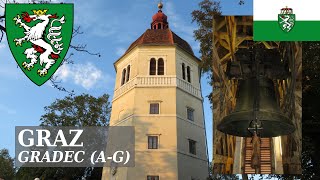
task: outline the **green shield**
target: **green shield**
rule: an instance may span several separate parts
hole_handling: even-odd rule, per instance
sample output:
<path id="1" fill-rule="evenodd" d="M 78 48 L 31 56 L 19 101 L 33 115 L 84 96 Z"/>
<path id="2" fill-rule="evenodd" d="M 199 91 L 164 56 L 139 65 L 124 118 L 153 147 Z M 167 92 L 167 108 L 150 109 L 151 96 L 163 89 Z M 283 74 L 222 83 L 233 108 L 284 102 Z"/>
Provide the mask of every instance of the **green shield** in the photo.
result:
<path id="1" fill-rule="evenodd" d="M 7 38 L 10 49 L 18 65 L 30 80 L 39 86 L 45 83 L 55 72 L 59 67 L 67 53 L 70 45 L 73 29 L 73 14 L 74 16 L 73 4 L 6 4 L 5 9 L 6 22 L 5 20 Z"/>
<path id="2" fill-rule="evenodd" d="M 278 23 L 280 27 L 282 30 L 282 31 L 286 32 L 290 32 L 293 28 L 295 24 L 295 14 L 278 14 Z"/>

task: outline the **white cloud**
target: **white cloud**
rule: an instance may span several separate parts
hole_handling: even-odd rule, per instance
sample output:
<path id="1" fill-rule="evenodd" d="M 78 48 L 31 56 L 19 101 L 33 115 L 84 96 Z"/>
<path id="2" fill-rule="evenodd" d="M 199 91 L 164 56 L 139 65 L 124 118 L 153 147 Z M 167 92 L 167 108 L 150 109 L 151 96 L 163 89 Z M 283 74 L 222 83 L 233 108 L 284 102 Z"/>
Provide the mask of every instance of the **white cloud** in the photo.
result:
<path id="1" fill-rule="evenodd" d="M 75 65 L 73 75 L 75 83 L 82 86 L 87 89 L 89 89 L 95 85 L 100 79 L 102 76 L 102 72 L 93 65 L 92 64 L 88 64 L 86 65 Z"/>
<path id="2" fill-rule="evenodd" d="M 64 64 L 66 65 L 63 65 L 60 67 L 59 68 L 55 74 L 58 76 L 59 76 L 60 79 L 64 81 L 66 81 L 70 73 L 70 69 L 68 65 Z"/>
<path id="3" fill-rule="evenodd" d="M 65 64 L 60 67 L 55 74 L 58 78 L 58 79 L 63 81 L 64 82 L 70 81 L 71 80 L 74 84 L 79 85 L 88 90 L 92 88 L 98 84 L 98 82 L 102 82 L 104 83 L 108 82 L 112 80 L 111 76 L 103 74 L 103 72 L 94 65 L 91 63 L 88 63 L 84 64 L 76 64 L 72 65 L 68 64 Z"/>

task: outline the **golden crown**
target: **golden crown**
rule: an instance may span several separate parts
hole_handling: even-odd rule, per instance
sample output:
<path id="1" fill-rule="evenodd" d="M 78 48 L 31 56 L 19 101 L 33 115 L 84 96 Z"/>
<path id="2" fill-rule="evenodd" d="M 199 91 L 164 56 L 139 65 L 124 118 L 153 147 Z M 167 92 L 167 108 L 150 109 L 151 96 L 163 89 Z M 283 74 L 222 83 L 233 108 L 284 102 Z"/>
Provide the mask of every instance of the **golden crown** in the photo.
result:
<path id="1" fill-rule="evenodd" d="M 41 10 L 33 10 L 33 13 L 38 16 L 46 14 L 47 10 L 48 9 L 42 9 L 44 10 L 39 9 Z"/>

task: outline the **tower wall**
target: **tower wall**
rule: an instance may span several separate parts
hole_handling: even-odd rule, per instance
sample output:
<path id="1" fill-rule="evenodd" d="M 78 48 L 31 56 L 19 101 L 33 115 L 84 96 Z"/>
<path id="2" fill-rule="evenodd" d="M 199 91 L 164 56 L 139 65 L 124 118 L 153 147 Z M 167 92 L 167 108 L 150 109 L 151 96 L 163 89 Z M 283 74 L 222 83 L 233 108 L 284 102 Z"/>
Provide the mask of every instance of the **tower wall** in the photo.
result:
<path id="1" fill-rule="evenodd" d="M 186 53 L 178 47 L 174 45 L 168 46 L 149 46 L 145 45 L 136 47 L 127 54 L 119 59 L 115 64 L 116 71 L 117 71 L 110 123 L 111 126 L 135 126 L 135 167 L 128 167 L 118 168 L 116 175 L 112 176 L 109 166 L 103 169 L 103 179 L 129 179 L 127 180 L 147 179 L 147 175 L 159 175 L 160 179 L 171 180 L 184 180 L 193 178 L 202 180 L 208 178 L 208 167 L 202 102 L 202 98 L 200 88 L 198 60 Z M 164 75 L 149 75 L 150 71 L 150 61 L 153 57 L 158 61 L 161 57 L 164 62 Z M 185 63 L 190 69 L 191 82 L 187 82 L 187 79 L 182 78 L 181 63 Z M 158 149 L 152 149 L 148 148 L 148 136 L 158 136 Z M 123 85 L 121 81 L 123 77 L 122 71 L 130 65 L 130 77 Z M 150 114 L 150 103 L 159 103 L 159 114 Z M 196 154 L 194 155 L 189 153 L 189 139 L 196 141 Z M 194 120 L 190 121 L 187 117 L 187 108 L 192 108 L 194 111 Z"/>

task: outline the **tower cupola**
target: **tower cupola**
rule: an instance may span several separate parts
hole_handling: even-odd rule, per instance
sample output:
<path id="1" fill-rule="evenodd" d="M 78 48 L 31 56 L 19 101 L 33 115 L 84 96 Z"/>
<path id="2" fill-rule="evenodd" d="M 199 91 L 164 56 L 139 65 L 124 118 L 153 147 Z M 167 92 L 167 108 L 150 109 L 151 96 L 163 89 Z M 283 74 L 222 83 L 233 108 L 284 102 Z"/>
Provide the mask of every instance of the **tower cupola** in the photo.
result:
<path id="1" fill-rule="evenodd" d="M 151 30 L 152 29 L 167 29 L 169 27 L 168 24 L 167 17 L 162 11 L 163 5 L 161 1 L 160 1 L 158 5 L 159 10 L 158 11 L 157 13 L 152 16 Z"/>

